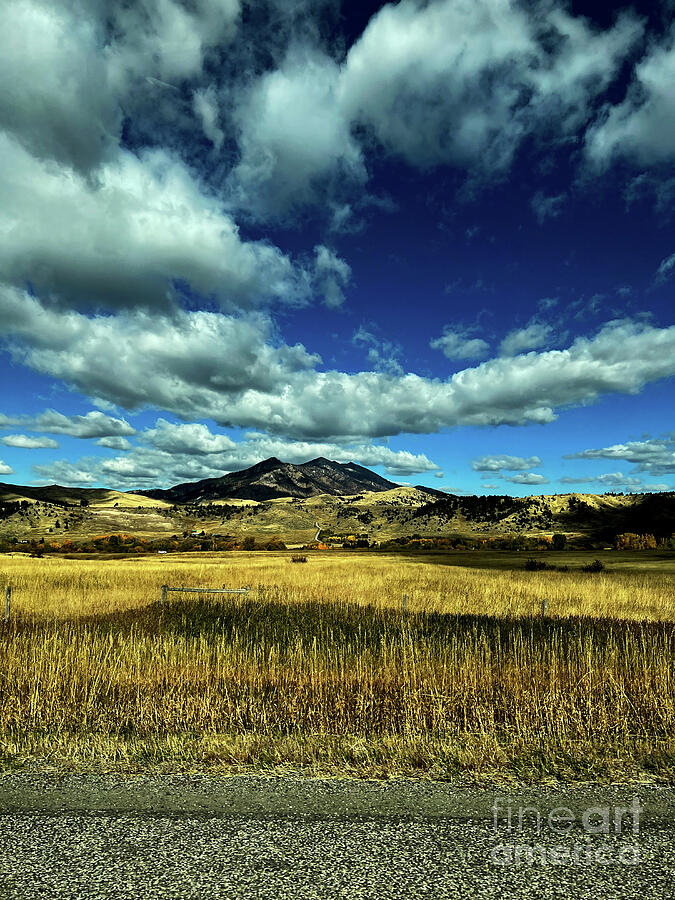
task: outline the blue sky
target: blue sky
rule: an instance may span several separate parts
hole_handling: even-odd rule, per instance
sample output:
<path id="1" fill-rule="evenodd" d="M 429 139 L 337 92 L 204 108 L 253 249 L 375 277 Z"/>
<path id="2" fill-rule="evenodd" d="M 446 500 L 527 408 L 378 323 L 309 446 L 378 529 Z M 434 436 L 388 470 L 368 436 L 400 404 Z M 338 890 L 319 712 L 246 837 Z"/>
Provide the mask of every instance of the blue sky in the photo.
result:
<path id="1" fill-rule="evenodd" d="M 398 4 L 261 0 L 134 0 L 8 0 L 0 13 L 0 75 L 12 88 L 0 97 L 0 478 L 6 482 L 144 488 L 223 474 L 272 455 L 297 463 L 319 455 L 369 466 L 397 481 L 471 493 L 531 493 L 669 490 L 675 483 L 675 436 L 672 419 L 675 364 L 675 174 L 675 28 L 672 2 L 605 4 L 496 0 L 402 0 Z"/>

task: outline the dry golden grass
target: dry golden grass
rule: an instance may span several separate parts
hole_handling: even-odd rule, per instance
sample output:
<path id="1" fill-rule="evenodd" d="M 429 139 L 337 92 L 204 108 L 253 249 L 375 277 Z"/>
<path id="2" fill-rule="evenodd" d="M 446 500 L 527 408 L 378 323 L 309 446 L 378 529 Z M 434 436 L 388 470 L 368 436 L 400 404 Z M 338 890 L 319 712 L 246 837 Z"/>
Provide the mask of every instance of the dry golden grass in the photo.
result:
<path id="1" fill-rule="evenodd" d="M 13 607 L 19 615 L 57 618 L 112 613 L 139 608 L 159 599 L 161 584 L 211 587 L 276 585 L 290 601 L 366 605 L 381 609 L 398 609 L 406 592 L 409 611 L 505 616 L 528 616 L 538 612 L 545 596 L 549 601 L 548 614 L 555 617 L 585 616 L 675 622 L 675 577 L 655 571 L 629 572 L 614 571 L 591 576 L 578 572 L 531 572 L 438 565 L 424 557 L 329 552 L 310 556 L 307 565 L 291 565 L 289 554 L 268 552 L 206 554 L 202 553 L 113 560 L 48 557 L 39 560 L 20 556 L 0 556 L 0 585 L 12 584 L 14 592 Z"/>
<path id="2" fill-rule="evenodd" d="M 378 775 L 398 772 L 435 774 L 512 772 L 521 775 L 637 775 L 648 770 L 672 778 L 675 726 L 675 588 L 672 578 L 653 572 L 599 574 L 462 569 L 398 556 L 326 554 L 294 566 L 283 553 L 234 554 L 118 560 L 0 558 L 0 585 L 13 584 L 13 620 L 0 631 L 0 743 L 7 765 L 48 754 L 61 765 L 137 768 L 145 766 L 288 767 Z M 250 596 L 208 600 L 173 594 L 165 609 L 158 602 L 162 585 L 253 587 Z M 550 618 L 540 620 L 541 597 L 548 597 Z M 408 616 L 399 612 L 403 592 L 408 594 Z"/>

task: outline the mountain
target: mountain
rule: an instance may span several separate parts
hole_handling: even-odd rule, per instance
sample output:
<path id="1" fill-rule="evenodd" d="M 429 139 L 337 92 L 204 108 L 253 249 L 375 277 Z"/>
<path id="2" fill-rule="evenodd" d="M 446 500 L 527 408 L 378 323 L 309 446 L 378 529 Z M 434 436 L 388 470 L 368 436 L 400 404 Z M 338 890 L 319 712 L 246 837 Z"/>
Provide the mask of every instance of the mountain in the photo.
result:
<path id="1" fill-rule="evenodd" d="M 244 470 L 230 473 L 221 477 L 183 483 L 165 490 L 157 489 L 133 492 L 177 505 L 231 499 L 244 499 L 262 501 L 285 497 L 304 499 L 322 494 L 338 495 L 354 495 L 369 491 L 387 491 L 398 487 L 398 485 L 353 462 L 343 464 L 320 457 L 299 465 L 282 462 L 274 456 Z"/>

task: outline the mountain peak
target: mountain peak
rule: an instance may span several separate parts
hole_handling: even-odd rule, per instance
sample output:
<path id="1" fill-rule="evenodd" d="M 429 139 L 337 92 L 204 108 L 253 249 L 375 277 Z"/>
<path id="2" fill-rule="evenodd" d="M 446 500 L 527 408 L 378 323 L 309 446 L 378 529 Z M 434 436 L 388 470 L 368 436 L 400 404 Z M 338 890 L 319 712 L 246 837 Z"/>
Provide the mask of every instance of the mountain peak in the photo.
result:
<path id="1" fill-rule="evenodd" d="M 243 472 L 265 472 L 272 471 L 285 465 L 287 465 L 276 457 L 272 456 L 255 464 L 249 468 L 240 471 Z M 239 472 L 235 472 L 230 474 L 236 475 L 241 473 Z"/>

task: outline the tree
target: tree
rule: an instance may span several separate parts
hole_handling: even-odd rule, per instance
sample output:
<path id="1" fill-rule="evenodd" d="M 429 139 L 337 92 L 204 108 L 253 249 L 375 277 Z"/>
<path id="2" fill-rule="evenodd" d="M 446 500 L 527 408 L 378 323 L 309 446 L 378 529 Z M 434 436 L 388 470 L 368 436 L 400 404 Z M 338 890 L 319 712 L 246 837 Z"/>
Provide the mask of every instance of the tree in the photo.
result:
<path id="1" fill-rule="evenodd" d="M 554 550 L 560 551 L 565 549 L 567 542 L 567 538 L 565 534 L 559 533 L 555 533 L 552 538 L 552 546 Z"/>
<path id="2" fill-rule="evenodd" d="M 251 536 L 244 538 L 242 545 L 243 550 L 255 550 L 255 539 Z"/>

